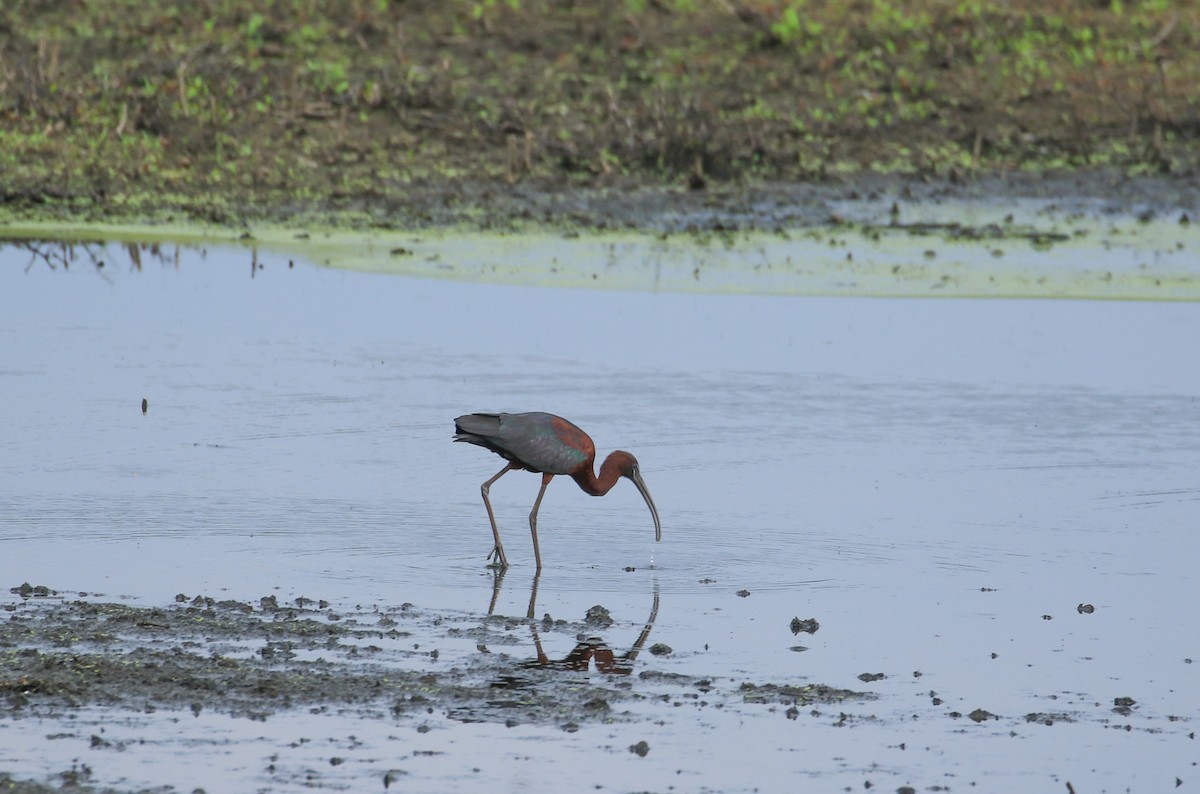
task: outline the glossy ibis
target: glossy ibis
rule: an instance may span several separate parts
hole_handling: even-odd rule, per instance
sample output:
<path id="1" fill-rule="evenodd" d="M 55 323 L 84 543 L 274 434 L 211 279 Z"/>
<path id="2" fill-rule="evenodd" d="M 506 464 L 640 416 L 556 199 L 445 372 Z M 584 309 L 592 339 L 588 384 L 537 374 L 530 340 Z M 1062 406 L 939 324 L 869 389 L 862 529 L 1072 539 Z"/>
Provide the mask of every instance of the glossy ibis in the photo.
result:
<path id="1" fill-rule="evenodd" d="M 496 557 L 495 565 L 503 570 L 508 565 L 492 508 L 488 497 L 490 485 L 510 470 L 520 469 L 542 474 L 542 483 L 529 518 L 537 568 L 542 568 L 537 533 L 537 513 L 548 484 L 555 475 L 569 475 L 588 495 L 599 496 L 606 494 L 623 475 L 633 482 L 647 503 L 655 525 L 657 541 L 661 541 L 661 526 L 655 505 L 640 474 L 638 462 L 631 453 L 614 450 L 603 462 L 598 476 L 594 473 L 595 447 L 590 437 L 574 424 L 558 416 L 541 412 L 515 414 L 499 413 L 472 413 L 456 418 L 454 440 L 482 446 L 507 459 L 507 465 L 480 487 L 496 544 L 488 558 Z"/>

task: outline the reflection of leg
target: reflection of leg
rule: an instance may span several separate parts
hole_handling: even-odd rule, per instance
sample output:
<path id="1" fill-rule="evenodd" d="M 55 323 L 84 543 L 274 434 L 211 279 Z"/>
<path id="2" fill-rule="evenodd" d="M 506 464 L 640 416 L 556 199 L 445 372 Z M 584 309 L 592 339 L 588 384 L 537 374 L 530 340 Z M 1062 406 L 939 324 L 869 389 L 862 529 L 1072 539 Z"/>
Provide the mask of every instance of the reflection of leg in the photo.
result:
<path id="1" fill-rule="evenodd" d="M 658 586 L 656 582 L 654 590 L 652 609 L 644 628 L 632 647 L 625 657 L 631 662 L 635 659 L 647 641 L 657 617 L 660 602 Z"/>
<path id="2" fill-rule="evenodd" d="M 531 594 L 527 614 L 527 618 L 531 621 L 535 619 L 536 605 L 540 575 L 540 568 L 534 576 L 531 588 Z"/>
<path id="3" fill-rule="evenodd" d="M 542 567 L 536 527 L 537 515 L 543 497 L 547 487 L 554 475 L 549 473 L 543 473 L 542 478 L 542 484 L 538 495 L 530 515 L 530 522 L 533 545 L 534 547 L 537 570 L 540 571 Z"/>
<path id="4" fill-rule="evenodd" d="M 502 569 L 508 567 L 500 536 L 492 507 L 488 498 L 491 485 L 507 472 L 517 467 L 510 463 L 493 477 L 482 484 L 481 489 L 482 496 L 494 536 L 494 548 L 488 556 L 489 562 L 494 555 L 496 559 L 494 566 Z"/>
<path id="5" fill-rule="evenodd" d="M 488 616 L 492 615 L 497 604 L 499 595 L 501 591 L 503 579 L 506 572 L 505 568 L 494 568 L 493 590 L 491 600 L 487 612 Z"/>

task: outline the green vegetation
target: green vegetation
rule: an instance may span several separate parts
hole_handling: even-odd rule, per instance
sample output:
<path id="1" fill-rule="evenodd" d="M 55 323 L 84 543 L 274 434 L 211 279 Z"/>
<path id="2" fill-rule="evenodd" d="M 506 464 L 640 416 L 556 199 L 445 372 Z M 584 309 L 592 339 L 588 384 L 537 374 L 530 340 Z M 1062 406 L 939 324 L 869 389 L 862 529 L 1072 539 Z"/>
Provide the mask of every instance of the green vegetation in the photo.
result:
<path id="1" fill-rule="evenodd" d="M 466 187 L 526 180 L 548 190 L 578 186 L 811 180 L 856 173 L 900 173 L 957 180 L 981 172 L 1111 167 L 1134 173 L 1195 174 L 1200 158 L 1200 0 L 1078 3 L 862 0 L 833 4 L 802 0 L 605 0 L 583 3 L 524 0 L 391 1 L 239 0 L 184 2 L 9 0 L 0 6 L 0 202 L 10 216 L 148 218 L 176 215 L 225 222 L 312 212 L 375 214 L 406 203 L 415 190 L 441 185 L 449 202 Z"/>

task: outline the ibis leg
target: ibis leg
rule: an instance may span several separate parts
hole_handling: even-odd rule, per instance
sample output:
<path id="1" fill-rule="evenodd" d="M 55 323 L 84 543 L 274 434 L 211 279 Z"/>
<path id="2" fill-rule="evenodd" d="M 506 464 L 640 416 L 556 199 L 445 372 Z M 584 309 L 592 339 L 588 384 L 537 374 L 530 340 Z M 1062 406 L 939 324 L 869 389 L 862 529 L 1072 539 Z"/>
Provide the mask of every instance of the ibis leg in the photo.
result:
<path id="1" fill-rule="evenodd" d="M 547 487 L 554 475 L 549 473 L 543 473 L 542 478 L 542 484 L 530 515 L 530 521 L 531 531 L 537 569 L 539 573 L 542 567 L 536 526 L 538 510 Z"/>
<path id="2" fill-rule="evenodd" d="M 494 555 L 496 559 L 494 566 L 503 569 L 509 566 L 502 545 L 500 536 L 492 507 L 488 498 L 490 486 L 504 474 L 517 467 L 510 463 L 494 476 L 481 485 L 482 496 L 494 536 L 494 548 L 488 556 L 489 561 Z"/>

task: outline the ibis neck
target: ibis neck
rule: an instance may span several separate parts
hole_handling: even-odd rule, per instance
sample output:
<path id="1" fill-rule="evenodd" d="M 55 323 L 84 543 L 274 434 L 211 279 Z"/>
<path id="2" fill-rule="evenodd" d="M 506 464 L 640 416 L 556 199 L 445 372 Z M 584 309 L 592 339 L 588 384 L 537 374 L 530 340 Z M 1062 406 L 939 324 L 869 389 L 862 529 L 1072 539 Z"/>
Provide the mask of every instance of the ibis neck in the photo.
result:
<path id="1" fill-rule="evenodd" d="M 620 466 L 611 454 L 601 465 L 599 476 L 595 475 L 590 467 L 584 471 L 571 475 L 584 492 L 593 496 L 602 496 L 608 493 L 616 483 L 620 476 Z"/>

